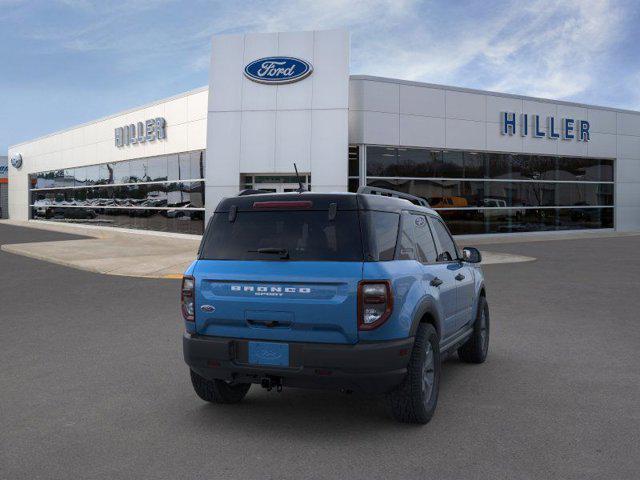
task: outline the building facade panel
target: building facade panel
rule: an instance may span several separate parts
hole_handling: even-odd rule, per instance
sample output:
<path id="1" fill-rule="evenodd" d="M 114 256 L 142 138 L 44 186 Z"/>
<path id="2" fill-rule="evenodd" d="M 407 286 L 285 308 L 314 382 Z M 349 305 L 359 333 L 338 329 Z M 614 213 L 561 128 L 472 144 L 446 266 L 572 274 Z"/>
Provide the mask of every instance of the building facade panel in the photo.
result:
<path id="1" fill-rule="evenodd" d="M 593 132 L 591 135 L 591 141 L 587 143 L 587 152 L 589 156 L 600 157 L 609 157 L 613 158 L 617 157 L 617 136 L 614 134 Z"/>
<path id="2" fill-rule="evenodd" d="M 276 137 L 275 162 L 274 171 L 281 172 L 285 172 L 290 171 L 295 162 L 300 171 L 307 172 L 311 171 L 311 150 L 312 110 L 305 110 L 279 111 L 276 114 Z M 260 170 L 253 169 L 247 171 L 254 171 L 259 172 Z"/>
<path id="3" fill-rule="evenodd" d="M 621 206 L 616 208 L 616 230 L 623 232 L 633 232 L 640 231 L 640 207 L 633 207 Z"/>
<path id="4" fill-rule="evenodd" d="M 314 73 L 309 77 L 313 85 L 312 109 L 329 109 L 344 110 L 346 120 L 349 101 L 349 76 L 350 54 L 350 37 L 348 32 L 344 30 L 331 30 L 327 31 L 313 31 L 314 51 Z"/>
<path id="5" fill-rule="evenodd" d="M 519 135 L 496 135 L 495 133 L 501 126 L 497 123 L 491 123 L 487 122 L 485 125 L 486 131 L 486 149 L 490 151 L 512 152 L 519 153 L 524 151 L 524 138 Z"/>
<path id="6" fill-rule="evenodd" d="M 619 158 L 635 159 L 640 158 L 640 136 L 622 135 L 617 135 L 617 154 Z"/>
<path id="7" fill-rule="evenodd" d="M 619 112 L 617 115 L 617 132 L 619 135 L 636 136 L 640 136 L 640 115 L 624 112 Z"/>
<path id="8" fill-rule="evenodd" d="M 394 83 L 382 82 L 364 81 L 362 85 L 363 104 L 362 109 L 370 111 L 395 114 L 399 114 L 399 85 Z"/>
<path id="9" fill-rule="evenodd" d="M 486 150 L 486 131 L 484 122 L 471 120 L 464 120 L 456 118 L 447 118 L 445 127 L 446 141 L 446 147 L 456 149 Z"/>
<path id="10" fill-rule="evenodd" d="M 401 114 L 418 115 L 441 118 L 445 118 L 445 90 L 411 85 L 400 85 L 399 90 L 400 104 L 399 106 Z"/>
<path id="11" fill-rule="evenodd" d="M 557 151 L 559 155 L 564 156 L 588 156 L 588 150 L 589 142 L 580 142 L 569 140 L 558 139 L 554 142 L 557 142 Z M 583 117 L 573 116 L 572 118 L 587 118 Z M 566 118 L 561 116 L 557 118 Z"/>
<path id="12" fill-rule="evenodd" d="M 209 84 L 216 84 L 216 90 L 208 96 L 208 111 L 222 112 L 227 111 L 239 111 L 242 107 L 242 90 L 244 85 L 243 78 L 245 40 L 243 35 L 227 35 L 213 37 L 211 45 L 211 58 L 216 58 L 220 65 L 226 65 L 227 69 L 209 68 Z"/>
<path id="13" fill-rule="evenodd" d="M 445 119 L 418 115 L 411 115 L 401 114 L 399 120 L 399 144 L 407 146 L 434 147 L 445 147 Z"/>
<path id="14" fill-rule="evenodd" d="M 451 90 L 447 90 L 445 99 L 446 103 L 446 118 L 451 119 L 466 120 L 480 122 L 486 120 L 486 96 L 478 94 Z"/>
<path id="15" fill-rule="evenodd" d="M 596 108 L 587 108 L 587 118 L 591 125 L 592 133 L 617 134 L 617 114 L 615 111 Z"/>
<path id="16" fill-rule="evenodd" d="M 617 161 L 617 177 L 616 181 L 619 183 L 640 183 L 640 159 L 632 159 L 618 158 Z M 640 188 L 640 185 L 637 186 Z"/>
<path id="17" fill-rule="evenodd" d="M 320 192 L 347 191 L 348 164 L 347 160 L 348 144 L 348 116 L 346 111 L 342 109 L 317 109 L 312 111 L 311 161 L 312 190 Z"/>
<path id="18" fill-rule="evenodd" d="M 503 112 L 512 112 L 519 116 L 523 113 L 523 103 L 522 99 L 498 96 L 496 95 L 486 95 L 486 122 L 499 124 L 501 120 L 501 116 Z"/>
<path id="19" fill-rule="evenodd" d="M 297 82 L 287 85 L 282 88 L 278 87 L 275 88 L 277 96 L 276 100 L 279 110 L 310 110 L 312 106 L 313 94 L 313 81 L 307 82 Z M 289 32 L 278 34 L 278 54 L 304 59 L 313 65 L 315 63 L 314 54 L 314 45 L 313 38 L 306 32 Z"/>
<path id="20" fill-rule="evenodd" d="M 375 111 L 364 111 L 364 143 L 370 144 L 399 145 L 399 114 L 386 113 Z"/>

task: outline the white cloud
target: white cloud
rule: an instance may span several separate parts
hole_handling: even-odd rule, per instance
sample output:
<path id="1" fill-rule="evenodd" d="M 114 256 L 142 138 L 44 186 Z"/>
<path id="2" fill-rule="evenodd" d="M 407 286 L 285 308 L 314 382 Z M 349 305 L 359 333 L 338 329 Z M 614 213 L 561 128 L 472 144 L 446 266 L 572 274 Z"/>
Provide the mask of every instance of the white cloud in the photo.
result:
<path id="1" fill-rule="evenodd" d="M 603 54 L 616 40 L 623 18 L 622 13 L 607 1 L 584 0 L 580 3 L 543 1 L 528 2 L 524 8 L 510 7 L 483 18 L 469 18 L 459 21 L 452 32 L 439 27 L 437 19 L 408 24 L 407 33 L 399 37 L 369 37 L 354 50 L 361 59 L 357 69 L 365 73 L 438 83 L 448 83 L 553 98 L 568 98 L 586 91 L 594 80 L 596 57 Z"/>
<path id="2" fill-rule="evenodd" d="M 487 57 L 498 79 L 489 87 L 501 91 L 524 91 L 535 96 L 562 98 L 570 97 L 585 91 L 591 86 L 598 63 L 596 57 L 608 48 L 616 39 L 622 19 L 621 14 L 606 1 L 583 1 L 576 4 L 561 4 L 553 2 L 540 2 L 539 8 L 534 15 L 529 15 L 530 22 L 522 22 L 524 28 L 496 42 L 497 52 L 506 44 L 517 44 L 519 48 L 496 55 Z"/>
<path id="3" fill-rule="evenodd" d="M 412 0 L 297 0 L 285 2 L 256 0 L 244 2 L 178 3 L 163 6 L 168 0 L 131 0 L 120 6 L 93 0 L 59 0 L 65 7 L 81 11 L 96 11 L 89 20 L 61 30 L 57 25 L 27 31 L 26 35 L 44 42 L 47 48 L 59 48 L 74 52 L 108 51 L 121 52 L 130 51 L 133 45 L 154 45 L 140 55 L 121 55 L 113 65 L 114 69 L 141 70 L 176 61 L 176 70 L 183 68 L 195 72 L 204 72 L 208 69 L 209 37 L 216 33 L 253 31 L 257 32 L 344 28 L 352 32 L 352 72 L 465 86 L 554 98 L 571 98 L 585 93 L 599 80 L 596 66 L 605 64 L 606 53 L 617 40 L 625 19 L 622 7 L 611 0 L 582 0 L 576 3 L 541 0 L 496 5 L 489 2 L 465 3 L 451 2 L 444 8 L 435 2 Z M 190 13 L 189 21 L 182 25 L 145 23 L 145 16 L 140 14 L 141 8 Z"/>

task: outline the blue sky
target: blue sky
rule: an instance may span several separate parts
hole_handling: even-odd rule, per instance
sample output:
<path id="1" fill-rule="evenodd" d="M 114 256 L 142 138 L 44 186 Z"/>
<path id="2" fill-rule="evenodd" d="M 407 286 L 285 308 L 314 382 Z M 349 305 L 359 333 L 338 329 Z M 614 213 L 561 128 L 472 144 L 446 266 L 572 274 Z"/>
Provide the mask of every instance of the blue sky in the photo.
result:
<path id="1" fill-rule="evenodd" d="M 486 1 L 337 0 L 247 1 L 93 0 L 0 0 L 0 155 L 5 153 L 9 145 L 207 84 L 210 36 L 217 33 L 288 31 L 346 27 L 352 34 L 351 72 L 514 93 L 640 110 L 640 1 L 579 0 L 570 2 L 528 0 L 524 2 Z"/>

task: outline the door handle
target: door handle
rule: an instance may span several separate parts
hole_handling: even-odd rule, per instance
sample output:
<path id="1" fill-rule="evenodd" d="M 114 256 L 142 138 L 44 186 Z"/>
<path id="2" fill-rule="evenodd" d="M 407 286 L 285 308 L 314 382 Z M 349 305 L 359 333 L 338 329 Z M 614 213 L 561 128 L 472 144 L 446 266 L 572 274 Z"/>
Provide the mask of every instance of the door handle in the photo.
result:
<path id="1" fill-rule="evenodd" d="M 460 281 L 461 281 L 466 278 L 465 277 L 463 274 L 459 273 L 459 274 L 455 276 L 455 280 Z"/>
<path id="2" fill-rule="evenodd" d="M 439 287 L 443 282 L 442 280 L 437 277 L 436 277 L 430 281 L 430 285 L 435 287 Z"/>

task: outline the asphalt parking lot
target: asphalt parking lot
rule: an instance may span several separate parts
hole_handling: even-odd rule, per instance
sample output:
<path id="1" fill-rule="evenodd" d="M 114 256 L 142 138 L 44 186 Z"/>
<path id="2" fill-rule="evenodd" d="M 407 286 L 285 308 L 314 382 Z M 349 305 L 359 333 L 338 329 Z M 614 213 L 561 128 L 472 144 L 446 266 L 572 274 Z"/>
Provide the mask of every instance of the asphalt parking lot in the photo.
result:
<path id="1" fill-rule="evenodd" d="M 289 389 L 279 394 L 253 387 L 243 405 L 227 406 L 205 405 L 193 393 L 181 355 L 181 322 L 177 305 L 179 282 L 100 275 L 0 252 L 0 479 L 76 478 L 87 479 L 201 478 L 278 479 L 334 478 L 365 479 L 636 479 L 640 477 L 640 368 L 637 361 L 640 342 L 640 236 L 494 245 L 482 247 L 494 251 L 537 257 L 537 261 L 485 266 L 492 319 L 492 337 L 488 362 L 475 367 L 450 359 L 445 364 L 438 409 L 432 422 L 423 428 L 395 423 L 387 414 L 381 399 L 327 392 Z M 0 225 L 0 243 L 72 239 L 71 235 Z"/>

